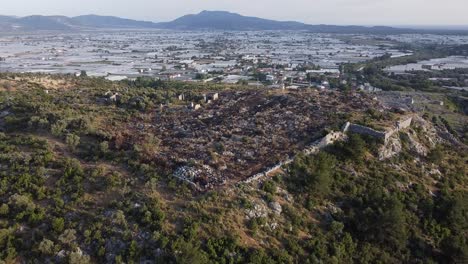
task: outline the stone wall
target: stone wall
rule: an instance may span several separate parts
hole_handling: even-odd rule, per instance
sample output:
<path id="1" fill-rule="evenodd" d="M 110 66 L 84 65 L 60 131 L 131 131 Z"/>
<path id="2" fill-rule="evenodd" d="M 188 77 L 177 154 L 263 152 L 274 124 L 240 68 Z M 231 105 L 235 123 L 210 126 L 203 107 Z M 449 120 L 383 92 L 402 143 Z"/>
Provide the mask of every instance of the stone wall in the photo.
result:
<path id="1" fill-rule="evenodd" d="M 304 154 L 309 155 L 317 153 L 321 149 L 338 141 L 344 140 L 346 136 L 343 132 L 331 132 L 324 137 L 316 141 L 315 141 L 302 151 Z M 281 162 L 276 165 L 250 177 L 241 183 L 250 183 L 256 181 L 258 181 L 267 176 L 271 173 L 281 168 L 282 166 L 287 165 L 293 162 L 295 158 L 291 158 Z"/>
<path id="2" fill-rule="evenodd" d="M 343 128 L 343 133 L 351 132 L 359 134 L 368 135 L 379 139 L 383 139 L 386 144 L 390 137 L 401 130 L 405 129 L 411 126 L 413 118 L 413 116 L 408 116 L 398 121 L 394 127 L 385 131 L 379 131 L 372 128 L 347 122 Z"/>
<path id="3" fill-rule="evenodd" d="M 388 132 L 384 132 L 373 129 L 369 127 L 364 126 L 350 123 L 351 122 L 347 122 L 343 130 L 344 133 L 350 132 L 359 134 L 368 135 L 377 138 L 382 139 L 386 141 L 389 136 L 388 137 Z"/>
<path id="4" fill-rule="evenodd" d="M 303 153 L 307 155 L 315 154 L 325 147 L 335 143 L 335 142 L 345 140 L 346 138 L 346 133 L 349 132 L 367 135 L 384 140 L 385 144 L 389 141 L 390 137 L 395 133 L 403 129 L 410 127 L 412 123 L 413 116 L 409 116 L 397 122 L 396 126 L 392 129 L 385 131 L 379 131 L 372 128 L 347 122 L 344 126 L 342 132 L 330 132 L 324 137 L 310 144 L 307 148 L 303 150 Z M 250 177 L 241 183 L 249 183 L 260 180 L 265 177 L 266 177 L 271 173 L 281 168 L 282 166 L 287 165 L 293 162 L 294 158 L 292 158 L 285 161 L 281 162 L 276 165 Z"/>
<path id="5" fill-rule="evenodd" d="M 405 119 L 403 119 L 398 122 L 397 123 L 397 129 L 400 130 L 405 129 L 411 126 L 413 118 L 411 115 L 410 117 L 409 117 Z"/>
<path id="6" fill-rule="evenodd" d="M 281 168 L 282 166 L 287 165 L 293 162 L 293 159 L 288 159 L 288 160 L 281 162 L 274 166 L 260 173 L 254 175 L 242 182 L 247 183 L 249 183 L 260 180 L 261 179 L 264 177 L 268 176 L 271 173 Z"/>

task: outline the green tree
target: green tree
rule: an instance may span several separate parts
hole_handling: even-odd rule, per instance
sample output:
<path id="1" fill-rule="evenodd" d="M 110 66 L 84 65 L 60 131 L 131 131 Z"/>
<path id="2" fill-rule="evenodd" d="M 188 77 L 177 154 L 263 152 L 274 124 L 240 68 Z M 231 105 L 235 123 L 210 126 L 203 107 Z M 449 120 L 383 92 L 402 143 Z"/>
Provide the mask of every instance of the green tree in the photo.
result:
<path id="1" fill-rule="evenodd" d="M 451 235 L 442 241 L 442 247 L 446 255 L 455 263 L 466 261 L 468 258 L 468 240 L 467 236 L 468 224 L 468 191 L 458 191 L 450 193 L 444 195 L 437 206 L 437 212 L 441 218 L 441 222 L 451 230 Z"/>
<path id="2" fill-rule="evenodd" d="M 332 180 L 333 172 L 337 162 L 334 156 L 324 152 L 320 152 L 318 155 L 306 156 L 302 155 L 296 158 L 290 167 L 290 173 L 295 184 L 294 188 L 305 189 L 309 194 L 318 195 L 326 195 L 329 193 Z"/>
<path id="3" fill-rule="evenodd" d="M 127 227 L 127 221 L 124 212 L 121 210 L 117 210 L 114 214 L 114 223 L 118 225 L 123 227 Z"/>
<path id="4" fill-rule="evenodd" d="M 81 70 L 80 73 L 80 77 L 87 77 L 88 76 L 86 71 L 85 70 Z"/>
<path id="5" fill-rule="evenodd" d="M 29 196 L 25 195 L 15 194 L 11 196 L 9 201 L 11 208 L 15 210 L 15 211 L 19 211 L 29 213 L 36 209 L 36 205 L 32 199 Z"/>
<path id="6" fill-rule="evenodd" d="M 362 161 L 363 158 L 366 151 L 366 144 L 365 142 L 360 135 L 353 133 L 349 135 L 348 140 L 345 144 L 346 155 L 354 161 Z"/>
<path id="7" fill-rule="evenodd" d="M 138 256 L 139 252 L 139 250 L 137 242 L 134 240 L 132 240 L 129 246 L 128 250 L 128 254 L 130 259 L 134 259 Z"/>
<path id="8" fill-rule="evenodd" d="M 104 141 L 99 144 L 99 150 L 100 154 L 104 156 L 105 155 L 108 153 L 109 149 L 109 145 L 108 141 Z"/>
<path id="9" fill-rule="evenodd" d="M 67 229 L 59 236 L 58 240 L 62 243 L 68 245 L 69 245 L 76 240 L 76 231 L 73 229 Z"/>
<path id="10" fill-rule="evenodd" d="M 357 198 L 355 206 L 351 210 L 348 215 L 353 216 L 350 220 L 353 231 L 365 241 L 379 245 L 398 252 L 406 248 L 407 241 L 409 236 L 406 220 L 407 213 L 402 202 L 398 198 L 388 195 L 378 187 L 376 187 L 361 195 L 363 196 Z"/>
<path id="11" fill-rule="evenodd" d="M 177 263 L 185 263 L 200 264 L 204 264 L 209 262 L 207 254 L 198 246 L 191 242 L 188 242 L 181 238 L 173 244 L 173 250 L 175 257 Z"/>
<path id="12" fill-rule="evenodd" d="M 67 125 L 66 121 L 60 120 L 53 124 L 52 124 L 51 128 L 51 132 L 54 136 L 59 137 L 61 137 L 66 129 Z"/>
<path id="13" fill-rule="evenodd" d="M 91 263 L 90 261 L 90 257 L 87 255 L 85 255 L 80 252 L 71 252 L 69 256 L 69 264 L 86 264 Z"/>
<path id="14" fill-rule="evenodd" d="M 38 249 L 42 254 L 47 255 L 53 255 L 55 252 L 55 246 L 54 242 L 45 238 L 39 243 Z"/>
<path id="15" fill-rule="evenodd" d="M 66 139 L 66 143 L 69 147 L 71 150 L 75 150 L 78 145 L 79 145 L 80 141 L 80 137 L 74 134 L 70 134 L 72 133 L 68 134 L 67 133 Z"/>
<path id="16" fill-rule="evenodd" d="M 9 211 L 9 208 L 7 204 L 2 204 L 2 206 L 0 206 L 0 215 L 4 216 L 8 215 Z"/>
<path id="17" fill-rule="evenodd" d="M 64 219 L 59 217 L 60 218 L 54 218 L 52 222 L 52 227 L 55 232 L 58 233 L 62 232 L 64 229 L 64 224 L 65 226 Z"/>

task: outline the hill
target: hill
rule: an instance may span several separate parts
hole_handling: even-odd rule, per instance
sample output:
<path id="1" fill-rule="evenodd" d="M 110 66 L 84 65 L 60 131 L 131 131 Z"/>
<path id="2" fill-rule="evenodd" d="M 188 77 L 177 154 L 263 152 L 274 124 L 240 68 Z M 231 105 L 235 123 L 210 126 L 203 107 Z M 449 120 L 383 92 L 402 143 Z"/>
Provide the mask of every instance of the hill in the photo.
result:
<path id="1" fill-rule="evenodd" d="M 14 17 L 8 16 L 4 16 L 0 15 L 0 31 L 11 31 L 12 29 L 12 21 L 16 20 L 15 19 Z"/>
<path id="2" fill-rule="evenodd" d="M 140 21 L 110 16 L 86 15 L 82 16 L 78 16 L 70 19 L 76 24 L 74 25 L 79 25 L 87 27 L 98 28 L 155 28 L 155 23 L 144 21 Z"/>
<path id="3" fill-rule="evenodd" d="M 181 17 L 170 22 L 158 23 L 157 27 L 169 29 L 196 30 L 236 30 L 240 31 L 253 30 L 304 30 L 317 33 L 410 33 L 415 31 L 411 29 L 403 29 L 388 27 L 340 26 L 332 25 L 311 25 L 303 23 L 291 21 L 279 21 L 254 17 L 244 16 L 234 13 L 223 11 L 203 11 L 198 14 L 192 14 Z"/>
<path id="4" fill-rule="evenodd" d="M 6 16 L 0 16 L 0 31 L 13 31 L 11 30 L 19 31 L 54 30 L 65 30 L 65 31 L 86 29 L 103 28 L 115 29 L 124 28 L 133 28 L 138 29 L 151 28 L 155 28 L 156 24 L 151 22 L 141 21 L 109 16 L 87 15 L 74 17 L 58 16 L 48 16 L 34 15 L 25 17 L 18 18 Z"/>
<path id="5" fill-rule="evenodd" d="M 354 93 L 302 90 L 285 92 L 235 86 L 153 81 L 146 79 L 113 83 L 100 78 L 31 74 L 0 74 L 0 263 L 7 263 L 375 263 L 461 263 L 468 258 L 467 237 L 468 228 L 467 147 L 453 144 L 442 112 L 427 109 L 415 114 L 410 126 L 392 135 L 387 143 L 368 136 L 349 133 L 347 137 L 313 154 L 298 154 L 293 160 L 258 181 L 246 182 L 229 182 L 206 191 L 195 191 L 184 181 L 180 181 L 171 166 L 212 168 L 201 175 L 199 182 L 211 180 L 211 171 L 228 172 L 234 168 L 239 174 L 248 169 L 259 169 L 259 158 L 287 158 L 283 149 L 297 149 L 294 137 L 306 138 L 316 128 L 324 132 L 339 128 L 335 124 L 352 118 L 354 123 L 373 125 L 393 122 L 396 112 L 366 110 L 365 102 L 374 108 L 379 106 L 372 96 Z M 184 94 L 189 101 L 203 101 L 205 93 L 220 93 L 217 101 L 202 103 L 202 108 L 189 110 L 177 95 Z M 347 103 L 342 99 L 363 103 L 361 111 Z M 395 153 L 384 161 L 379 158 L 381 150 Z M 466 119 L 464 114 L 457 112 L 454 121 Z"/>
<path id="6" fill-rule="evenodd" d="M 261 30 L 305 30 L 310 32 L 323 33 L 386 33 L 390 34 L 409 33 L 417 32 L 415 30 L 386 27 L 343 26 L 329 25 L 310 25 L 303 23 L 291 21 L 279 21 L 255 17 L 251 17 L 223 11 L 203 11 L 197 14 L 186 15 L 169 22 L 162 22 L 158 23 L 128 19 L 111 16 L 87 15 L 74 17 L 56 16 L 46 16 L 36 15 L 18 18 L 6 16 L 0 16 L 0 31 L 24 31 L 47 30 L 72 30 L 106 28 L 114 29 L 125 28 L 148 29 L 191 30 L 223 30 L 230 31 L 234 30 L 238 31 Z"/>
<path id="7" fill-rule="evenodd" d="M 35 15 L 33 16 L 29 16 L 16 19 L 15 18 L 12 22 L 17 25 L 21 28 L 29 30 L 69 30 L 73 28 L 74 22 L 70 18 L 63 16 L 45 16 Z"/>
<path id="8" fill-rule="evenodd" d="M 304 30 L 308 28 L 308 25 L 302 23 L 289 21 L 284 22 L 253 17 L 248 17 L 233 13 L 221 11 L 203 11 L 198 14 L 192 14 L 183 16 L 173 21 L 164 23 L 159 23 L 157 27 L 161 27 L 171 29 L 198 30 L 202 29 L 219 30 Z"/>

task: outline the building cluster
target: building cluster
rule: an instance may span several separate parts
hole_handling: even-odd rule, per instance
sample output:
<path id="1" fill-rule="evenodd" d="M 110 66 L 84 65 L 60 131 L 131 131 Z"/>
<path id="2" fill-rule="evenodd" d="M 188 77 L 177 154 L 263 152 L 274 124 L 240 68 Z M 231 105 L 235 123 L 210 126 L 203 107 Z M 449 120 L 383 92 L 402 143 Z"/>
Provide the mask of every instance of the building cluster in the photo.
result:
<path id="1" fill-rule="evenodd" d="M 326 88 L 335 83 L 343 73 L 339 66 L 345 63 L 354 63 L 367 60 L 390 53 L 397 56 L 406 54 L 395 49 L 390 39 L 385 45 L 374 45 L 370 40 L 367 45 L 363 39 L 373 36 L 355 36 L 359 41 L 348 41 L 341 35 L 275 31 L 259 32 L 192 32 L 138 31 L 106 32 L 99 32 L 75 34 L 33 35 L 26 34 L 12 37 L 4 37 L 0 39 L 0 62 L 2 71 L 61 73 L 79 74 L 83 71 L 90 76 L 102 76 L 114 81 L 143 76 L 165 80 L 216 82 L 229 84 L 240 83 L 248 85 L 264 85 L 274 88 L 286 88 L 313 87 Z"/>

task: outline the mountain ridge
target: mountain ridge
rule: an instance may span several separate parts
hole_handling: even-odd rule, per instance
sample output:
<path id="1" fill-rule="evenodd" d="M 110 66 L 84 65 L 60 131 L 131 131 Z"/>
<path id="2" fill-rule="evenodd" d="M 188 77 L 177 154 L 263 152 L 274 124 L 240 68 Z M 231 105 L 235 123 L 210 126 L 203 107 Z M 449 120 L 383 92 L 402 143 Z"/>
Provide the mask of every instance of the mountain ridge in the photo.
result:
<path id="1" fill-rule="evenodd" d="M 300 22 L 290 21 L 279 21 L 248 16 L 244 16 L 234 13 L 223 11 L 206 11 L 206 10 L 196 14 L 191 14 L 183 16 L 169 22 L 158 23 L 159 26 L 170 29 L 183 29 L 187 30 L 200 29 L 234 30 L 279 30 L 283 29 L 294 30 L 307 30 L 308 25 Z"/>
<path id="2" fill-rule="evenodd" d="M 25 31 L 48 30 L 54 31 L 59 30 L 65 31 L 89 29 L 156 29 L 179 30 L 215 30 L 234 31 L 289 30 L 302 30 L 317 33 L 362 33 L 377 34 L 382 33 L 395 34 L 425 32 L 423 33 L 433 32 L 430 30 L 392 27 L 388 26 L 328 25 L 324 24 L 312 25 L 300 22 L 292 21 L 280 21 L 249 16 L 245 16 L 235 13 L 224 11 L 205 11 L 195 14 L 188 14 L 168 22 L 156 22 L 135 20 L 113 16 L 104 16 L 91 14 L 72 17 L 62 16 L 51 16 L 33 15 L 24 17 L 4 16 L 0 16 L 0 31 Z M 466 32 L 458 30 L 452 33 Z M 448 31 L 437 30 L 437 32 L 446 32 Z"/>

